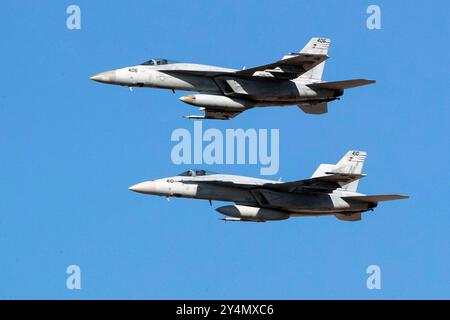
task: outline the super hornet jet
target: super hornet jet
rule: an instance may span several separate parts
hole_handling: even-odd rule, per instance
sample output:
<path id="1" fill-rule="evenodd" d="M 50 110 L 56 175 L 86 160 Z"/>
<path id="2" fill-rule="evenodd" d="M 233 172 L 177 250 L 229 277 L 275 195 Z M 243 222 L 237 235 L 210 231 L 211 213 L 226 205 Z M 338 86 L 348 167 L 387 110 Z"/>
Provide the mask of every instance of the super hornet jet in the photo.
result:
<path id="1" fill-rule="evenodd" d="M 169 197 L 177 197 L 234 202 L 236 205 L 223 206 L 216 209 L 219 213 L 229 217 L 222 219 L 228 221 L 241 221 L 262 222 L 287 219 L 291 217 L 334 215 L 340 220 L 349 221 L 360 221 L 363 212 L 370 211 L 377 207 L 378 202 L 408 198 L 408 196 L 396 195 L 372 195 L 368 196 L 357 192 L 358 181 L 366 175 L 361 173 L 366 156 L 366 152 L 358 151 L 349 151 L 336 165 L 321 164 L 309 179 L 290 182 L 284 182 L 259 179 L 241 176 L 211 173 L 204 170 L 191 170 L 172 177 L 139 183 L 128 188 L 139 193 Z"/>
<path id="2" fill-rule="evenodd" d="M 105 72 L 95 75 L 90 79 L 102 83 L 133 87 L 145 87 L 199 92 L 202 93 L 183 96 L 179 99 L 188 104 L 199 107 L 205 115 L 190 115 L 185 117 L 191 119 L 213 119 L 228 120 L 251 108 L 260 107 L 298 105 L 306 114 L 323 114 L 328 112 L 327 103 L 338 99 L 347 89 L 374 83 L 375 81 L 362 79 L 328 82 L 321 81 L 330 42 L 328 38 L 312 38 L 304 48 L 298 53 L 291 53 L 276 62 L 251 68 L 239 70 L 198 64 L 182 63 L 164 59 L 152 59 L 142 64 Z"/>

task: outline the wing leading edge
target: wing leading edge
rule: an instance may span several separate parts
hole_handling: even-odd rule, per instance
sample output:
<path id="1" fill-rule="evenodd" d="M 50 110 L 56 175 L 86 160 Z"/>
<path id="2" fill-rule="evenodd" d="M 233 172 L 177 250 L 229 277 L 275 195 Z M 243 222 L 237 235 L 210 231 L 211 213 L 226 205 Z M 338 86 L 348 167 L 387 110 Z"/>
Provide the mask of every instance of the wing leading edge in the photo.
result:
<path id="1" fill-rule="evenodd" d="M 211 180 L 201 182 L 222 185 L 240 187 L 248 189 L 261 188 L 269 189 L 277 191 L 297 192 L 306 191 L 323 192 L 328 193 L 345 185 L 365 177 L 365 174 L 337 173 L 331 173 L 328 175 L 302 180 L 282 183 L 242 183 L 233 181 Z"/>
<path id="2" fill-rule="evenodd" d="M 249 76 L 253 76 L 256 72 L 261 71 L 268 73 L 275 77 L 285 78 L 290 79 L 296 78 L 301 75 L 312 69 L 316 66 L 328 59 L 328 56 L 324 55 L 297 54 L 295 56 L 280 60 L 274 63 L 259 66 L 247 69 L 242 70 L 235 73 L 237 75 Z"/>
<path id="3" fill-rule="evenodd" d="M 328 59 L 328 49 L 331 43 L 330 39 L 324 38 L 312 38 L 300 53 L 293 53 L 285 56 L 280 60 L 273 63 L 263 65 L 235 72 L 235 75 L 248 76 L 252 76 L 259 72 L 264 72 L 270 76 L 287 79 L 294 79 L 314 68 Z"/>
<path id="4" fill-rule="evenodd" d="M 264 187 L 268 187 L 272 189 L 286 191 L 290 192 L 301 191 L 310 191 L 331 192 L 336 189 L 342 188 L 345 185 L 351 183 L 360 179 L 367 176 L 363 174 L 345 173 L 333 173 L 331 172 L 327 175 L 321 176 L 308 179 L 290 182 L 283 183 L 269 184 L 264 185 Z"/>

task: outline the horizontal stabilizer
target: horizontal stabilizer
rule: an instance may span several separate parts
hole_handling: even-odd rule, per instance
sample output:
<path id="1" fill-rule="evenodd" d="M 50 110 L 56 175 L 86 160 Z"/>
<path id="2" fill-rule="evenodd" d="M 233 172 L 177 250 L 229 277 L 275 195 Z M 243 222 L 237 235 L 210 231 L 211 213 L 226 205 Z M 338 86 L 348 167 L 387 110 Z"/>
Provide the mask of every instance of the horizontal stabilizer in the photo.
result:
<path id="1" fill-rule="evenodd" d="M 324 114 L 328 112 L 328 107 L 326 102 L 321 102 L 323 103 L 309 104 L 299 104 L 298 107 L 303 110 L 304 113 L 317 115 Z"/>
<path id="2" fill-rule="evenodd" d="M 365 202 L 376 202 L 387 201 L 405 199 L 409 198 L 409 196 L 399 195 L 373 195 L 371 196 L 356 196 L 342 197 L 342 199 L 347 200 L 351 200 Z"/>
<path id="3" fill-rule="evenodd" d="M 362 216 L 361 212 L 356 212 L 358 213 L 344 214 L 335 214 L 336 218 L 340 220 L 352 222 L 359 221 L 362 219 Z"/>
<path id="4" fill-rule="evenodd" d="M 312 88 L 332 89 L 343 90 L 366 85 L 375 83 L 376 81 L 372 80 L 360 79 L 357 79 L 353 80 L 348 80 L 332 82 L 325 82 L 309 84 L 308 86 Z"/>

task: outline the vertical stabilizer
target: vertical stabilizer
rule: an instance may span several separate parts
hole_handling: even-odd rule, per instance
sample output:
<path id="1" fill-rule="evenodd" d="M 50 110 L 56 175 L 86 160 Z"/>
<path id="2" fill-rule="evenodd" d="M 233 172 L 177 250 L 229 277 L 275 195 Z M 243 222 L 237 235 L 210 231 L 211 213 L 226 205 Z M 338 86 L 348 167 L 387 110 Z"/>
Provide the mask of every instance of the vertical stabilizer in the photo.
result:
<path id="1" fill-rule="evenodd" d="M 357 174 L 361 174 L 367 154 L 366 152 L 362 151 L 349 151 L 336 165 L 336 170 L 337 172 Z M 356 192 L 358 186 L 359 180 L 356 180 L 352 182 L 343 186 L 344 190 Z"/>
<path id="2" fill-rule="evenodd" d="M 365 160 L 367 156 L 367 153 L 363 151 L 348 151 L 344 157 L 336 164 L 321 164 L 316 170 L 312 176 L 313 178 L 330 175 L 328 174 L 332 173 L 361 174 Z M 356 180 L 342 186 L 342 189 L 348 191 L 356 192 L 358 185 L 359 179 Z"/>
<path id="3" fill-rule="evenodd" d="M 331 43 L 331 39 L 325 38 L 313 37 L 307 44 L 300 52 L 301 54 L 322 55 L 328 55 L 328 50 Z M 318 81 L 321 81 L 324 70 L 325 62 L 322 63 L 313 68 L 299 77 L 299 79 L 306 79 Z"/>

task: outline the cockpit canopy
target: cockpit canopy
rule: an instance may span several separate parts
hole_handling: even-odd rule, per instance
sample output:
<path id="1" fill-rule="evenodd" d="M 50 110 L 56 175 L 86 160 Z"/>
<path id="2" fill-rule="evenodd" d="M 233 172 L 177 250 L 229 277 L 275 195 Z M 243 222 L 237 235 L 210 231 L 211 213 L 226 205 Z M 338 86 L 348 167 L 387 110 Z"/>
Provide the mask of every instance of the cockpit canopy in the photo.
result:
<path id="1" fill-rule="evenodd" d="M 180 176 L 185 176 L 190 177 L 203 176 L 217 174 L 217 173 L 209 171 L 203 170 L 189 170 L 177 175 Z"/>
<path id="2" fill-rule="evenodd" d="M 169 64 L 178 63 L 177 61 L 165 59 L 152 59 L 140 64 L 143 65 L 148 65 L 152 66 L 163 65 Z"/>

